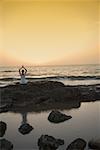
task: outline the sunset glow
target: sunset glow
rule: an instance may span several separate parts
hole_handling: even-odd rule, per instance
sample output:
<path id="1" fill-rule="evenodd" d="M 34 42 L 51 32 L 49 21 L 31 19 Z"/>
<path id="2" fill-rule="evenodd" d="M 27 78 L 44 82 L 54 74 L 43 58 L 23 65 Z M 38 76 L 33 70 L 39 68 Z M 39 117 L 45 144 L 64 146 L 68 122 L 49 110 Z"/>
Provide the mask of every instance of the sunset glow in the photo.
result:
<path id="1" fill-rule="evenodd" d="M 2 0 L 0 3 L 0 61 L 0 65 L 17 65 L 21 64 L 30 65 L 58 65 L 81 64 L 88 64 L 99 63 L 99 24 L 100 22 L 99 17 L 99 6 L 100 4 L 98 0 L 68 0 L 54 0 L 50 1 L 50 0 L 45 1 L 41 0 L 40 1 L 36 0 L 37 1 L 31 0 Z"/>

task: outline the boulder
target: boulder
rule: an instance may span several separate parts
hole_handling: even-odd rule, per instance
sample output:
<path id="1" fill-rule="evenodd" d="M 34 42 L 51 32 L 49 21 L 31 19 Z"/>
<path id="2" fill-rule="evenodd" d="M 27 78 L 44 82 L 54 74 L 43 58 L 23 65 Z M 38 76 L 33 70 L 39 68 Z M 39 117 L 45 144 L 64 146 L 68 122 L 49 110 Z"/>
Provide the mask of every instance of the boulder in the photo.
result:
<path id="1" fill-rule="evenodd" d="M 80 138 L 79 138 L 75 140 L 67 147 L 67 149 L 65 150 L 84 150 L 84 149 L 86 146 L 86 141 Z"/>
<path id="2" fill-rule="evenodd" d="M 13 148 L 13 144 L 9 141 L 5 139 L 0 139 L 0 146 L 1 150 L 12 150 Z"/>
<path id="3" fill-rule="evenodd" d="M 19 127 L 18 131 L 19 129 L 19 132 L 23 134 L 23 135 L 26 134 L 30 133 L 33 129 L 33 127 L 27 123 L 23 124 Z"/>
<path id="4" fill-rule="evenodd" d="M 7 126 L 5 122 L 0 121 L 0 137 L 3 137 L 7 128 Z"/>
<path id="5" fill-rule="evenodd" d="M 58 123 L 63 122 L 72 118 L 71 116 L 68 116 L 58 111 L 53 111 L 49 114 L 48 119 L 49 121 L 54 123 Z"/>
<path id="6" fill-rule="evenodd" d="M 46 135 L 42 135 L 38 140 L 38 142 L 39 150 L 56 150 L 59 146 L 64 144 L 64 140 L 59 139 L 55 139 L 54 137 Z"/>
<path id="7" fill-rule="evenodd" d="M 100 150 L 100 139 L 96 139 L 98 140 L 93 140 L 89 141 L 88 146 L 89 148 L 93 149 Z"/>

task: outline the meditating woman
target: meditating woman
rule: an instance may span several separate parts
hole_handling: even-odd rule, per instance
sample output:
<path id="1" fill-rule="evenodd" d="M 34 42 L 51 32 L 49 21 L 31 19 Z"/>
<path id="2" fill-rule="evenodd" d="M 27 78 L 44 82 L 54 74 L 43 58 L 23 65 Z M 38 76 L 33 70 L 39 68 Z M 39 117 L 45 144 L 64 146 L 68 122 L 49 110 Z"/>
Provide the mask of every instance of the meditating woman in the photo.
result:
<path id="1" fill-rule="evenodd" d="M 25 77 L 27 72 L 27 69 L 23 66 L 19 69 L 19 73 L 21 77 L 20 84 L 27 84 L 27 81 Z"/>

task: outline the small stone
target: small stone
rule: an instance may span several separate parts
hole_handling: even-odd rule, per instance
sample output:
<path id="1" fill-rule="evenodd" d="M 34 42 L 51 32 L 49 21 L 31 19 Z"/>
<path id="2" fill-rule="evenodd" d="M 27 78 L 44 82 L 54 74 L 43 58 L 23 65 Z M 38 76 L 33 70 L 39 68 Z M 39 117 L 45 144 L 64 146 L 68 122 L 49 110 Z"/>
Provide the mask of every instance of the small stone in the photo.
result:
<path id="1" fill-rule="evenodd" d="M 56 150 L 59 146 L 64 144 L 64 140 L 59 139 L 55 139 L 54 137 L 46 135 L 42 135 L 38 140 L 38 142 L 39 150 Z"/>
<path id="2" fill-rule="evenodd" d="M 7 128 L 7 126 L 5 122 L 0 121 L 0 137 L 3 137 Z"/>
<path id="3" fill-rule="evenodd" d="M 86 146 L 86 141 L 80 138 L 79 138 L 75 140 L 67 147 L 67 149 L 65 150 L 84 150 L 84 149 Z"/>
<path id="4" fill-rule="evenodd" d="M 19 132 L 23 134 L 23 135 L 26 134 L 30 133 L 33 129 L 33 127 L 27 123 L 23 124 L 19 127 L 18 131 L 19 129 Z"/>
<path id="5" fill-rule="evenodd" d="M 0 142 L 0 149 L 3 150 L 12 150 L 13 148 L 13 144 L 9 141 L 5 139 L 1 139 Z"/>
<path id="6" fill-rule="evenodd" d="M 89 148 L 97 150 L 100 150 L 100 139 L 96 139 L 98 140 L 93 140 L 89 141 L 88 146 Z"/>
<path id="7" fill-rule="evenodd" d="M 58 111 L 53 111 L 49 114 L 48 119 L 49 121 L 54 123 L 58 123 L 63 122 L 72 118 L 71 116 L 68 116 Z"/>

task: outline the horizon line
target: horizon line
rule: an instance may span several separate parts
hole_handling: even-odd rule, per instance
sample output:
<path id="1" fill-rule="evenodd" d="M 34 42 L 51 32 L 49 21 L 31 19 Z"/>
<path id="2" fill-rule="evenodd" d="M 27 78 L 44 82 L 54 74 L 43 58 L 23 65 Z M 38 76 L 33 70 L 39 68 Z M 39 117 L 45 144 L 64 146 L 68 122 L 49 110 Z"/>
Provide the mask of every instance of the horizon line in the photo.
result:
<path id="1" fill-rule="evenodd" d="M 25 65 L 23 66 L 30 67 L 49 67 L 52 66 L 50 67 L 55 66 L 77 66 L 90 65 L 100 65 L 100 63 L 93 63 L 95 64 L 92 63 L 90 64 L 63 64 L 55 65 L 57 64 L 53 65 Z M 0 67 L 14 67 L 21 66 L 23 65 L 0 65 Z"/>

